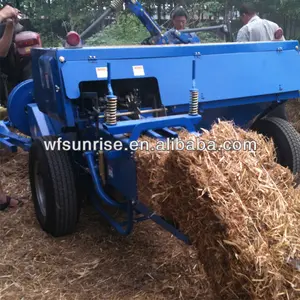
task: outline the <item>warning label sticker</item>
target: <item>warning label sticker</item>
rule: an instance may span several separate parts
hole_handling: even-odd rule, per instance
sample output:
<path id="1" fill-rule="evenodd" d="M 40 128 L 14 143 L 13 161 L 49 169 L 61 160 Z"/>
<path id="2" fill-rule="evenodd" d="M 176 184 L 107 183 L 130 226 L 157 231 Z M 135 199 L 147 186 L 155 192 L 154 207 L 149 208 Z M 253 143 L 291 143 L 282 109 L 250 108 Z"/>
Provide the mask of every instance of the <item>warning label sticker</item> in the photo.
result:
<path id="1" fill-rule="evenodd" d="M 140 66 L 133 66 L 133 70 L 134 76 L 143 76 L 145 75 L 144 68 L 141 64 Z"/>
<path id="2" fill-rule="evenodd" d="M 107 73 L 107 67 L 97 67 L 96 70 L 97 78 L 107 78 L 108 74 Z"/>

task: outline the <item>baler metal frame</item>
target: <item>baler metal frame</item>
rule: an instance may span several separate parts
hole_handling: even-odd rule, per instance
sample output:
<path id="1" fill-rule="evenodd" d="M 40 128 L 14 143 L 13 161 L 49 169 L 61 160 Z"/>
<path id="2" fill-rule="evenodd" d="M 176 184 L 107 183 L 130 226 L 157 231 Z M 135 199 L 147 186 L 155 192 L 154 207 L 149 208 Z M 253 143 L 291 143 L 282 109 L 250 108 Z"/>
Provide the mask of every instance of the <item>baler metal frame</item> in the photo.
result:
<path id="1" fill-rule="evenodd" d="M 140 202 L 137 193 L 137 183 L 134 153 L 129 146 L 132 141 L 137 141 L 143 133 L 156 139 L 177 138 L 178 134 L 173 128 L 185 128 L 191 133 L 198 135 L 201 128 L 208 129 L 219 117 L 235 121 L 236 125 L 247 128 L 258 125 L 277 106 L 291 99 L 299 98 L 300 82 L 298 75 L 300 64 L 299 42 L 295 41 L 237 44 L 213 44 L 163 45 L 159 42 L 156 46 L 93 47 L 71 46 L 67 43 L 65 48 L 32 49 L 33 71 L 33 80 L 27 80 L 16 87 L 9 96 L 8 107 L 9 121 L 0 121 L 0 143 L 15 153 L 18 146 L 29 152 L 29 172 L 37 219 L 44 230 L 55 236 L 65 235 L 75 230 L 80 210 L 81 193 L 89 196 L 95 207 L 120 234 L 127 235 L 132 231 L 134 223 L 150 219 L 158 224 L 184 242 L 189 243 L 189 239 L 173 225 Z M 271 130 L 263 129 L 265 134 L 277 137 L 291 137 L 285 158 L 290 155 L 290 160 L 283 159 L 283 163 L 296 173 L 300 171 L 300 136 L 284 119 L 269 120 Z M 103 151 L 99 148 L 86 151 L 46 151 L 45 142 L 85 141 L 97 141 L 100 137 L 105 141 L 119 141 L 122 145 L 122 150 Z M 151 18 L 142 19 L 146 16 L 143 12 L 140 16 L 156 41 L 164 41 L 163 37 Z M 116 221 L 104 206 L 120 209 L 125 213 L 125 222 Z M 42 201 L 37 195 L 45 188 L 49 193 L 46 197 L 46 217 L 42 211 Z M 109 194 L 105 187 L 111 187 L 123 197 L 121 202 Z M 230 67 L 248 68 L 243 80 Z M 136 13 L 140 13 L 139 2 L 125 1 Z M 10 130 L 11 125 L 30 138 L 20 136 Z M 43 174 L 43 184 L 39 185 L 38 172 Z M 257 66 L 247 64 L 247 60 L 257 60 Z M 218 72 L 211 71 L 211 65 L 219 66 Z M 164 70 L 170 70 L 166 81 Z M 289 80 L 283 75 L 289 71 Z M 216 89 L 215 82 L 217 82 L 220 92 Z M 104 177 L 101 167 L 105 167 Z M 135 94 L 136 89 L 142 94 Z M 79 190 L 83 185 L 84 191 Z"/>
<path id="2" fill-rule="evenodd" d="M 33 49 L 33 56 L 34 65 L 39 61 L 40 69 L 35 68 L 33 74 L 36 81 L 30 80 L 24 82 L 14 89 L 9 98 L 9 104 L 8 108 L 10 121 L 0 123 L 0 143 L 7 147 L 14 152 L 20 147 L 27 151 L 31 151 L 33 143 L 40 141 L 42 137 L 52 137 L 56 141 L 60 136 L 62 140 L 76 140 L 76 132 L 80 132 L 88 124 L 94 134 L 99 126 L 98 132 L 104 140 L 112 140 L 115 135 L 127 150 L 117 151 L 107 151 L 105 155 L 109 163 L 114 162 L 122 169 L 130 170 L 131 177 L 129 181 L 126 177 L 126 172 L 121 171 L 116 180 L 118 187 L 127 193 L 125 203 L 117 201 L 105 191 L 99 167 L 95 159 L 99 156 L 98 151 L 84 151 L 80 154 L 76 153 L 71 154 L 73 161 L 79 166 L 78 170 L 88 176 L 93 187 L 93 192 L 90 198 L 95 207 L 120 234 L 127 235 L 132 231 L 134 223 L 150 219 L 158 224 L 184 242 L 189 244 L 189 239 L 174 226 L 152 211 L 140 202 L 136 194 L 136 180 L 134 172 L 135 166 L 133 152 L 128 150 L 129 142 L 138 140 L 142 133 L 160 139 L 179 136 L 171 128 L 177 127 L 186 128 L 189 132 L 199 135 L 198 131 L 203 124 L 207 111 L 215 111 L 232 107 L 233 115 L 237 116 L 235 110 L 241 107 L 253 107 L 253 112 L 245 119 L 241 118 L 240 124 L 249 127 L 249 121 L 253 120 L 253 116 L 258 116 L 258 121 L 273 106 L 290 99 L 299 97 L 298 80 L 294 80 L 290 83 L 281 76 L 280 80 L 286 88 L 286 92 L 279 86 L 274 94 L 267 94 L 264 88 L 257 87 L 256 95 L 232 99 L 228 98 L 235 92 L 227 93 L 227 100 L 218 100 L 218 94 L 214 93 L 205 101 L 205 95 L 209 90 L 198 80 L 202 92 L 199 96 L 196 86 L 197 62 L 203 66 L 202 57 L 207 57 L 213 52 L 217 60 L 219 53 L 231 55 L 236 51 L 246 56 L 252 57 L 250 48 L 255 48 L 258 54 L 263 56 L 266 50 L 268 54 L 267 60 L 271 61 L 270 56 L 278 56 L 286 51 L 287 61 L 295 63 L 299 53 L 297 41 L 278 43 L 264 43 L 257 45 L 245 45 L 227 44 L 194 46 L 168 46 L 145 48 L 141 46 L 137 48 L 127 47 L 126 57 L 134 60 L 135 50 L 139 51 L 139 60 L 144 59 L 144 65 L 147 66 L 146 60 L 151 52 L 154 58 L 158 50 L 160 54 L 171 55 L 171 50 L 176 51 L 179 57 L 184 57 L 184 51 L 197 54 L 188 57 L 192 65 L 185 70 L 191 70 L 190 90 L 186 95 L 190 94 L 190 101 L 188 105 L 185 99 L 178 103 L 180 95 L 176 98 L 174 93 L 172 101 L 167 100 L 164 89 L 160 91 L 163 101 L 170 101 L 168 105 L 164 105 L 160 108 L 143 108 L 138 111 L 140 118 L 130 119 L 129 116 L 138 113 L 134 110 L 117 111 L 113 82 L 119 75 L 111 71 L 112 64 L 118 64 L 121 57 L 115 52 L 118 48 L 111 47 L 110 54 L 108 48 L 73 49 Z M 100 81 L 106 83 L 108 93 L 105 111 L 97 111 L 97 104 L 95 115 L 89 115 L 89 120 L 77 113 L 75 107 L 80 106 L 75 100 L 78 96 L 75 87 L 81 82 L 82 74 L 73 74 L 72 83 L 68 83 L 68 63 L 71 68 L 74 63 L 94 69 L 95 59 L 88 58 L 82 63 L 81 51 L 91 54 L 90 57 L 94 57 L 96 53 L 103 53 L 101 49 L 107 49 L 107 58 L 103 57 L 100 61 L 106 62 L 107 70 L 107 78 Z M 103 204 L 125 211 L 126 222 L 118 222 L 103 208 Z M 41 96 L 48 98 L 46 91 L 57 98 L 56 102 L 50 102 L 64 106 L 64 112 L 57 110 L 56 106 L 48 106 Z M 54 235 L 63 235 L 74 231 L 74 226 L 63 230 L 47 230 Z M 9 130 L 10 125 L 16 126 L 24 134 L 28 134 L 31 138 L 23 137 Z M 55 78 L 55 66 L 60 66 L 65 82 Z M 42 87 L 42 80 L 47 80 L 50 72 L 53 79 L 48 87 Z M 158 110 L 165 111 L 165 116 L 153 117 L 149 112 L 157 112 Z M 91 72 L 86 71 L 86 81 L 93 80 L 94 76 Z M 50 62 L 50 69 L 45 68 L 45 62 Z M 16 101 L 21 102 L 24 107 L 15 105 Z M 276 78 L 266 82 L 276 83 Z M 57 59 L 51 58 L 51 50 Z M 124 184 L 120 182 L 120 178 L 126 179 Z M 201 50 L 201 56 L 194 49 Z M 187 85 L 183 82 L 180 90 Z M 129 133 L 129 137 L 119 137 Z M 118 168 L 112 166 L 113 173 Z M 205 122 L 211 124 L 212 118 Z M 94 93 L 82 93 L 90 96 Z M 146 117 L 141 117 L 144 110 Z M 205 79 L 208 85 L 210 79 Z M 226 90 L 222 95 L 226 96 Z M 298 144 L 300 150 L 299 139 Z"/>

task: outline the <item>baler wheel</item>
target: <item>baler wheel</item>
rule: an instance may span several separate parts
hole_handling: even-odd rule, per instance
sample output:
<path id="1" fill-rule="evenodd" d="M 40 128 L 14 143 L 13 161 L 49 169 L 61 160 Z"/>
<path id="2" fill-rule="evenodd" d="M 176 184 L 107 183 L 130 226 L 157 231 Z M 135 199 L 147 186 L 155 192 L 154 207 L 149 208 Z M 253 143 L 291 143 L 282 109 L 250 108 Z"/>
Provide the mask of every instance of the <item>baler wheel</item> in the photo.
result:
<path id="1" fill-rule="evenodd" d="M 300 135 L 292 125 L 292 124 L 287 121 L 283 119 L 274 117 L 270 117 L 256 121 L 251 129 L 269 138 L 272 138 L 276 148 L 277 162 L 281 165 L 290 169 L 295 175 L 300 173 Z"/>
<path id="2" fill-rule="evenodd" d="M 45 143 L 55 143 L 57 138 L 49 136 L 47 137 L 40 137 L 33 141 L 29 154 L 29 175 L 32 194 L 37 220 L 44 231 L 56 237 L 62 236 L 73 233 L 75 231 L 78 219 L 78 215 L 79 209 L 76 191 L 75 179 L 71 160 L 68 152 L 60 150 L 49 150 L 45 148 Z"/>

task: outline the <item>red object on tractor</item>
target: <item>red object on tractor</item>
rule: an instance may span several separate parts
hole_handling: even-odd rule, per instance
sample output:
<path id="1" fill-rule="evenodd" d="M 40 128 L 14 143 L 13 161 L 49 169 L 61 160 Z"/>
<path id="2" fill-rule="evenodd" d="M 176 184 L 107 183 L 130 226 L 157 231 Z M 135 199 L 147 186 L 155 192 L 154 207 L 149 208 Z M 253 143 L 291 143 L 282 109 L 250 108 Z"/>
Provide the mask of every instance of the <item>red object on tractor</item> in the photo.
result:
<path id="1" fill-rule="evenodd" d="M 31 48 L 43 47 L 42 46 L 40 35 L 40 34 L 30 31 L 24 31 L 17 34 L 16 33 L 15 40 L 16 50 L 17 50 L 20 56 L 30 56 Z"/>
<path id="2" fill-rule="evenodd" d="M 75 47 L 79 45 L 81 41 L 80 37 L 78 33 L 74 31 L 70 31 L 67 35 L 66 37 L 66 41 L 69 46 Z"/>

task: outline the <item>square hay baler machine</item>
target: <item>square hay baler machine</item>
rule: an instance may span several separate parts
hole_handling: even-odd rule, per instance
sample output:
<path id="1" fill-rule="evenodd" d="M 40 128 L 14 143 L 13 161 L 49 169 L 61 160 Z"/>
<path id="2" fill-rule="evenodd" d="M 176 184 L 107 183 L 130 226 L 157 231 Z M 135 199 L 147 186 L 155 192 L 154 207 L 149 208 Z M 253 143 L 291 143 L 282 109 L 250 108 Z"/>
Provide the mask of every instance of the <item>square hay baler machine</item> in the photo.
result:
<path id="1" fill-rule="evenodd" d="M 0 123 L 0 143 L 13 151 L 20 147 L 29 152 L 29 172 L 32 194 L 37 218 L 43 230 L 57 237 L 75 232 L 81 206 L 81 199 L 88 195 L 97 209 L 120 234 L 129 234 L 135 222 L 151 219 L 182 240 L 188 242 L 188 238 L 162 217 L 158 215 L 139 200 L 137 189 L 137 175 L 134 151 L 131 147 L 143 134 L 159 140 L 179 137 L 175 129 L 182 128 L 198 136 L 201 128 L 208 129 L 218 119 L 233 120 L 237 126 L 255 130 L 273 138 L 276 145 L 279 163 L 290 168 L 296 174 L 300 169 L 300 146 L 299 135 L 284 117 L 280 115 L 280 108 L 288 100 L 299 98 L 300 82 L 300 54 L 298 41 L 204 44 L 191 42 L 184 38 L 184 33 L 173 33 L 180 37 L 181 45 L 170 45 L 162 33 L 157 34 L 157 26 L 145 12 L 141 13 L 139 2 L 126 2 L 151 32 L 149 45 L 98 47 L 82 47 L 80 36 L 72 31 L 67 37 L 65 48 L 37 48 L 31 50 L 33 78 L 18 85 L 9 96 L 8 107 L 9 121 Z M 124 221 L 115 220 L 110 212 L 110 207 L 123 211 Z M 16 128 L 21 134 L 11 131 L 10 127 Z M 118 149 L 109 147 L 118 144 Z"/>

